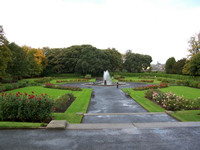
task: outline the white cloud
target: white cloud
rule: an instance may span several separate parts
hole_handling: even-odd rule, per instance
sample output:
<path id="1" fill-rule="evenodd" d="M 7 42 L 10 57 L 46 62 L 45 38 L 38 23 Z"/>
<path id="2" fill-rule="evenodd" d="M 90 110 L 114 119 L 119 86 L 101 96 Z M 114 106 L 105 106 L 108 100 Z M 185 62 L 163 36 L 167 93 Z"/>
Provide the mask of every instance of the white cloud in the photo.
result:
<path id="1" fill-rule="evenodd" d="M 26 44 L 32 47 L 42 47 L 46 46 L 53 47 L 66 47 L 77 44 L 90 44 L 99 48 L 103 48 L 114 47 L 122 53 L 129 49 L 136 53 L 148 54 L 153 57 L 154 63 L 157 61 L 164 63 L 169 57 L 174 56 L 177 60 L 187 56 L 188 41 L 191 36 L 200 31 L 200 22 L 199 17 L 200 11 L 200 7 L 189 8 L 178 1 L 166 0 L 161 1 L 157 0 L 105 0 L 100 2 L 89 0 L 91 1 L 81 0 L 78 1 L 68 0 L 0 0 L 1 6 L 0 12 L 1 16 L 0 24 L 3 25 L 7 37 L 10 42 L 15 41 L 17 44 L 22 45 Z"/>

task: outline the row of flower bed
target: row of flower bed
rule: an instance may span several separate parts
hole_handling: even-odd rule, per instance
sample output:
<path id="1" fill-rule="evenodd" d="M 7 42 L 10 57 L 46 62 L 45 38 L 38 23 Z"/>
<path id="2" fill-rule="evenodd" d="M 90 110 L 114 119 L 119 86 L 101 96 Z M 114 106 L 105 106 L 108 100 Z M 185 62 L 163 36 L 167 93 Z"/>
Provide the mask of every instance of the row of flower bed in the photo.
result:
<path id="1" fill-rule="evenodd" d="M 133 88 L 133 90 L 138 91 L 146 90 L 151 89 L 155 89 L 164 88 L 168 87 L 168 84 L 164 83 L 157 85 L 152 85 L 137 87 Z"/>
<path id="2" fill-rule="evenodd" d="M 181 110 L 193 110 L 200 109 L 200 99 L 196 100 L 183 99 L 185 98 L 177 95 L 172 93 L 173 92 L 166 93 L 160 92 L 162 91 L 150 89 L 145 93 L 145 97 L 155 102 L 160 105 L 164 108 L 168 110 L 176 111 Z"/>
<path id="3" fill-rule="evenodd" d="M 75 91 L 81 91 L 83 90 L 79 87 L 67 86 L 56 85 L 51 83 L 46 83 L 45 86 L 45 88 L 49 88 L 58 89 L 68 90 Z"/>
<path id="4" fill-rule="evenodd" d="M 0 98 L 0 120 L 3 121 L 15 121 L 34 122 L 44 122 L 48 121 L 51 117 L 51 113 L 55 110 L 54 105 L 54 100 L 46 94 L 36 95 L 32 92 L 32 94 L 28 95 L 27 93 L 23 94 L 19 92 L 15 94 L 11 94 L 1 93 Z"/>
<path id="5" fill-rule="evenodd" d="M 56 80 L 56 83 L 71 82 L 88 82 L 89 79 L 76 79 L 72 80 Z"/>
<path id="6" fill-rule="evenodd" d="M 142 79 L 144 80 L 139 80 L 125 79 L 118 79 L 118 81 L 123 82 L 144 82 L 153 83 L 154 81 L 155 80 L 150 80 Z"/>

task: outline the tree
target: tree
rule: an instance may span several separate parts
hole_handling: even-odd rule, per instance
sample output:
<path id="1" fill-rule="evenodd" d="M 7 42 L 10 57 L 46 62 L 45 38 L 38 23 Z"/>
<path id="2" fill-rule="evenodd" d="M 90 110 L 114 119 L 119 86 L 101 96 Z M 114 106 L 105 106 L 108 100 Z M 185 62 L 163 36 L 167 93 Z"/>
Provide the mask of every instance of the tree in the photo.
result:
<path id="1" fill-rule="evenodd" d="M 4 35 L 3 27 L 1 25 L 0 28 L 0 78 L 2 78 L 6 75 L 6 71 L 7 65 L 11 60 L 11 58 L 12 54 L 10 50 L 7 46 L 8 45 L 8 41 L 6 39 Z"/>
<path id="2" fill-rule="evenodd" d="M 192 36 L 190 39 L 189 43 L 190 45 L 189 52 L 191 53 L 190 56 L 193 56 L 200 52 L 200 34 L 199 32 L 196 36 Z"/>
<path id="3" fill-rule="evenodd" d="M 190 70 L 190 75 L 197 76 L 199 76 L 200 74 L 200 53 L 198 53 L 192 57 L 190 61 L 190 65 L 189 72 Z"/>
<path id="4" fill-rule="evenodd" d="M 124 69 L 128 71 L 129 72 L 133 72 L 138 73 L 142 72 L 142 71 L 147 69 L 148 66 L 149 68 L 151 61 L 152 63 L 152 59 L 151 56 L 147 55 L 145 55 L 133 53 L 130 50 L 126 52 L 125 60 L 124 65 Z"/>
<path id="5" fill-rule="evenodd" d="M 102 74 L 102 72 L 106 70 L 110 70 L 111 69 L 111 65 L 108 53 L 105 51 L 100 50 L 95 47 L 94 47 L 90 45 L 84 45 L 86 46 L 82 49 L 80 58 L 77 63 L 75 70 L 77 72 L 82 74 L 86 74 L 89 73 L 95 75 Z"/>
<path id="6" fill-rule="evenodd" d="M 179 60 L 174 64 L 173 69 L 174 73 L 177 74 L 182 74 L 182 71 L 184 66 L 186 62 L 186 58 L 184 58 Z"/>
<path id="7" fill-rule="evenodd" d="M 122 55 L 114 48 L 110 49 L 109 47 L 108 49 L 106 49 L 107 54 L 108 53 L 112 67 L 111 66 L 112 70 L 111 68 L 112 72 L 118 71 L 116 70 L 121 70 L 122 66 Z"/>
<path id="8" fill-rule="evenodd" d="M 28 70 L 28 63 L 26 53 L 23 49 L 24 48 L 22 48 L 14 43 L 9 44 L 8 46 L 12 53 L 12 61 L 8 63 L 8 65 L 7 72 L 17 79 L 19 79 L 23 77 L 27 76 Z"/>
<path id="9" fill-rule="evenodd" d="M 176 72 L 174 70 L 173 67 L 176 62 L 176 61 L 174 57 L 170 57 L 166 62 L 165 66 L 165 70 L 167 74 L 172 74 Z"/>

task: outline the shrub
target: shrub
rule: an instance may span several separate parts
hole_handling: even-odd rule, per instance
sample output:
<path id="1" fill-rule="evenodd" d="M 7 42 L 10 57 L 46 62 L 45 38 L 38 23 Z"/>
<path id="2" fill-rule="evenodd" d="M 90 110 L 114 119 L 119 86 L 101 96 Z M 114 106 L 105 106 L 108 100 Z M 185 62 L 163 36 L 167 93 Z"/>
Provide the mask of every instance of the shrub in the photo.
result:
<path id="1" fill-rule="evenodd" d="M 81 91 L 83 90 L 79 87 L 65 86 L 57 85 L 59 86 L 57 86 L 51 83 L 47 83 L 46 85 L 45 83 L 45 88 L 49 88 L 60 89 L 66 90 L 77 91 Z"/>
<path id="2" fill-rule="evenodd" d="M 7 90 L 11 90 L 14 89 L 13 85 L 11 84 L 7 84 L 6 86 L 5 84 L 5 88 L 6 92 Z"/>
<path id="3" fill-rule="evenodd" d="M 155 81 L 153 80 L 140 80 L 140 82 L 144 82 L 153 83 Z"/>
<path id="4" fill-rule="evenodd" d="M 5 91 L 6 90 L 5 86 L 0 86 L 0 92 Z"/>
<path id="5" fill-rule="evenodd" d="M 53 111 L 54 106 L 53 108 L 54 103 L 52 99 L 49 96 L 45 95 L 38 96 L 33 94 L 33 91 L 31 95 L 26 94 L 28 93 L 23 94 L 19 92 L 15 94 L 11 94 L 2 93 L 0 96 L 0 120 L 5 121 L 17 121 L 40 122 L 46 121 L 51 118 L 51 114 Z"/>
<path id="6" fill-rule="evenodd" d="M 182 97 L 176 95 L 171 92 L 167 93 L 163 93 L 159 91 L 152 90 L 148 90 L 145 94 L 146 97 L 154 101 L 159 104 L 164 108 L 168 110 L 177 111 L 177 110 L 181 110 L 186 109 L 184 110 L 195 109 L 200 109 L 200 100 L 189 100 L 185 99 Z"/>
<path id="7" fill-rule="evenodd" d="M 152 85 L 137 87 L 133 88 L 133 90 L 139 91 L 144 90 L 153 89 L 164 88 L 168 87 L 168 84 L 164 83 L 157 85 Z"/>
<path id="8" fill-rule="evenodd" d="M 68 94 L 63 95 L 60 97 L 55 101 L 55 106 L 54 104 L 56 112 L 65 112 L 67 109 L 71 104 L 74 100 L 75 98 L 73 94 L 72 93 L 68 93 Z"/>
<path id="9" fill-rule="evenodd" d="M 39 83 L 48 83 L 53 79 L 50 77 L 45 77 L 40 79 L 34 80 L 34 82 Z"/>
<path id="10" fill-rule="evenodd" d="M 19 82 L 18 83 L 18 87 L 22 88 L 20 87 L 26 87 L 28 85 L 25 81 L 21 81 Z"/>
<path id="11" fill-rule="evenodd" d="M 91 79 L 91 75 L 90 74 L 86 74 L 85 77 L 85 79 Z"/>
<path id="12" fill-rule="evenodd" d="M 55 85 L 51 83 L 46 83 L 45 86 L 47 88 L 55 88 Z"/>
<path id="13" fill-rule="evenodd" d="M 117 80 L 121 78 L 121 76 L 119 75 L 114 75 L 114 79 L 118 79 Z"/>
<path id="14" fill-rule="evenodd" d="M 13 78 L 11 77 L 7 77 L 3 78 L 1 82 L 4 83 L 12 83 L 13 82 Z"/>
<path id="15" fill-rule="evenodd" d="M 184 85 L 184 81 L 183 80 L 179 80 L 175 82 L 177 83 L 175 84 L 180 85 Z"/>

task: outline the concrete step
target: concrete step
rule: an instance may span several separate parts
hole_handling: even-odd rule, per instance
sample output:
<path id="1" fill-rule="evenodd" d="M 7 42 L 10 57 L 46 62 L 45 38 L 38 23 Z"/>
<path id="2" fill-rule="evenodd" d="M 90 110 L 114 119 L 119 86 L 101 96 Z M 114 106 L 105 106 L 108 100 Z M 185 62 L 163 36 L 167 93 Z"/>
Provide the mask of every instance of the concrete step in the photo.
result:
<path id="1" fill-rule="evenodd" d="M 156 113 L 158 112 L 152 113 L 147 112 L 143 112 L 141 113 L 78 113 L 77 115 L 92 116 L 97 116 L 112 115 L 145 115 L 160 114 L 167 114 L 164 112 L 160 112 Z"/>
<path id="2" fill-rule="evenodd" d="M 131 128 L 140 129 L 157 128 L 162 128 L 179 127 L 200 127 L 200 122 L 158 122 L 154 123 L 126 123 L 122 124 L 108 123 L 103 123 L 85 124 L 68 124 L 66 128 L 66 129 L 73 130 L 89 130 L 106 129 L 124 129 Z"/>

